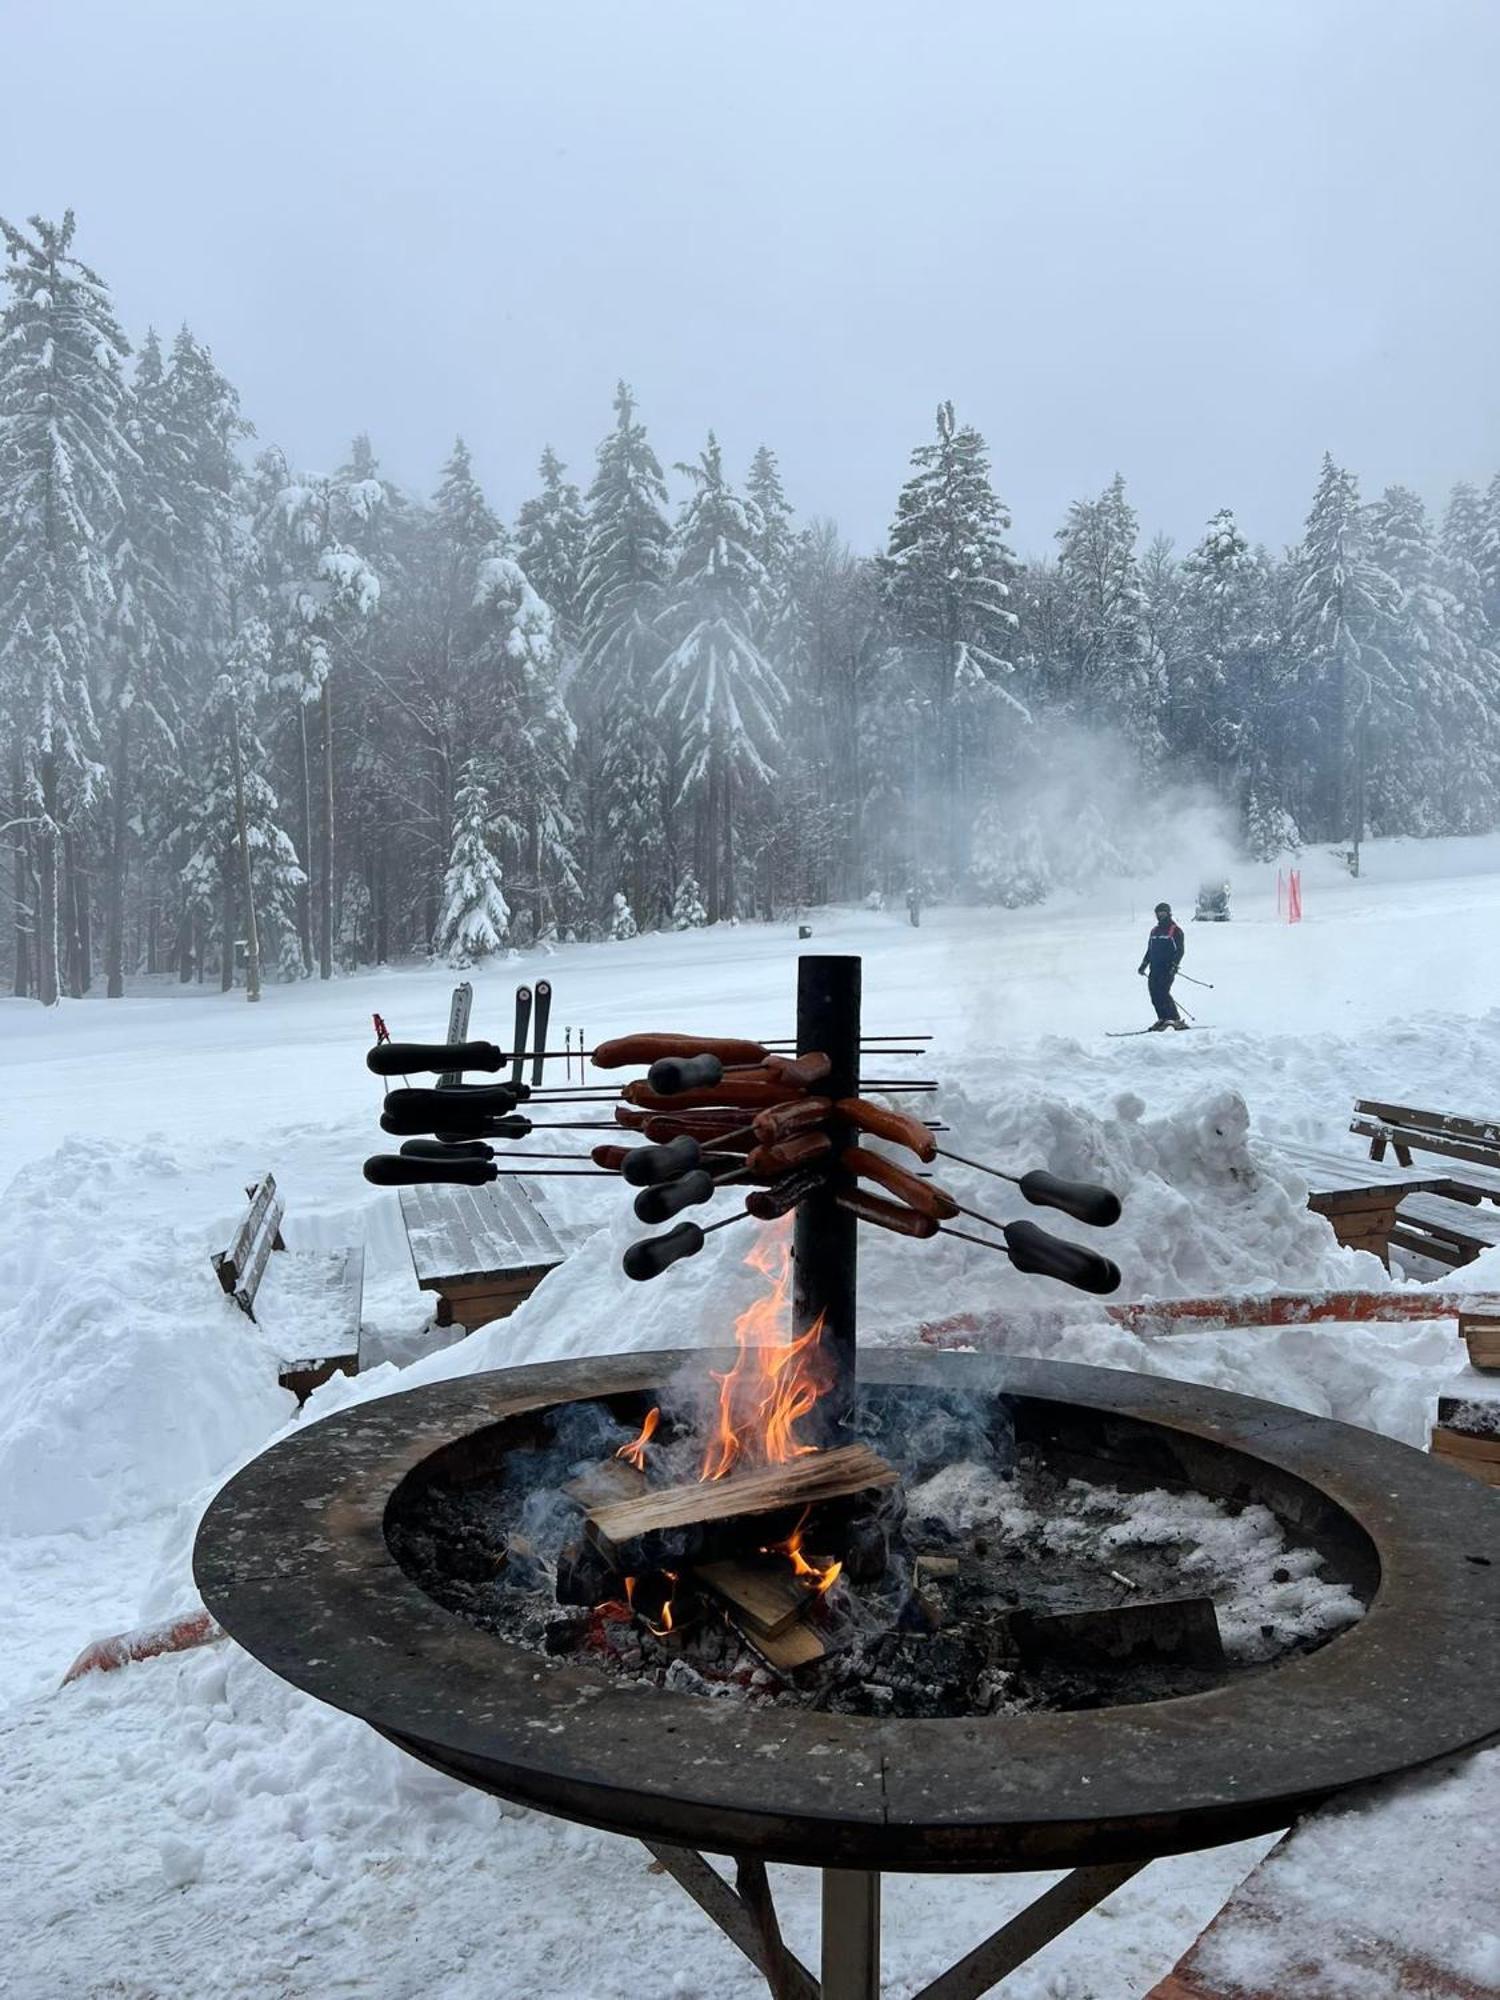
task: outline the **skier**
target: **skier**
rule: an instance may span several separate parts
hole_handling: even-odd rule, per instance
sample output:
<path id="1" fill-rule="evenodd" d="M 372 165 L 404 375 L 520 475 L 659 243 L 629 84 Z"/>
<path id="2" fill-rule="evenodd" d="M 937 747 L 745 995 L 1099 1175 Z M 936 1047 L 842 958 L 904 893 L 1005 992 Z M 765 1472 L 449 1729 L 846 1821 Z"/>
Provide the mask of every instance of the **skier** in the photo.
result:
<path id="1" fill-rule="evenodd" d="M 1185 952 L 1185 935 L 1173 919 L 1170 905 L 1164 902 L 1155 906 L 1155 924 L 1148 936 L 1145 953 L 1137 972 L 1142 975 L 1149 975 L 1148 990 L 1158 1018 L 1150 1031 L 1157 1032 L 1172 1028 L 1181 1029 L 1187 1027 L 1171 997 L 1171 988 Z"/>

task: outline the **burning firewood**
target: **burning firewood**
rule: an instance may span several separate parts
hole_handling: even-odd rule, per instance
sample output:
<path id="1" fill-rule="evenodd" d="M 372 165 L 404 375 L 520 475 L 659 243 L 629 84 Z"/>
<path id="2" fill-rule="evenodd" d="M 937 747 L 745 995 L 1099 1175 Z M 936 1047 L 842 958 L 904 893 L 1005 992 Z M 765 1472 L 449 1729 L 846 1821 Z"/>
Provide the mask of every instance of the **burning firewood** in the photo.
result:
<path id="1" fill-rule="evenodd" d="M 835 1500 L 865 1496 L 898 1483 L 899 1473 L 865 1444 L 853 1444 L 713 1480 L 657 1489 L 634 1499 L 595 1505 L 587 1513 L 587 1531 L 594 1542 L 625 1573 L 650 1570 L 685 1554 L 696 1554 L 716 1539 L 724 1546 L 723 1530 L 748 1520 L 759 1520 Z"/>

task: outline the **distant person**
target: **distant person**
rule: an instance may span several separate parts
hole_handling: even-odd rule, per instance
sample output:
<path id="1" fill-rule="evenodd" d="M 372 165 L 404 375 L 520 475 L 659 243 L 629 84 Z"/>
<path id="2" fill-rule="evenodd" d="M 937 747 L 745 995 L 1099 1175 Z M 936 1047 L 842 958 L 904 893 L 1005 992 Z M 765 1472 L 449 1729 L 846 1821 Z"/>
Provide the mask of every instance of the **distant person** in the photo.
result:
<path id="1" fill-rule="evenodd" d="M 1171 989 L 1185 952 L 1185 935 L 1173 919 L 1170 905 L 1163 902 L 1155 906 L 1155 923 L 1148 936 L 1145 953 L 1138 970 L 1139 974 L 1148 976 L 1148 990 L 1157 1015 L 1152 1032 L 1187 1027 L 1171 996 Z"/>

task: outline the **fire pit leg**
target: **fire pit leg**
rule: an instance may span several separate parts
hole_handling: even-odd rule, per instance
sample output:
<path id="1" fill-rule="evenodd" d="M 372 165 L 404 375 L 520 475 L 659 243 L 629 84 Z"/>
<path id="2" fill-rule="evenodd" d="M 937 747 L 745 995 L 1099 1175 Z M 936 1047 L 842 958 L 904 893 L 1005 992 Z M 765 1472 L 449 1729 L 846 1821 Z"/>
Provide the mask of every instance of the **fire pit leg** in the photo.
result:
<path id="1" fill-rule="evenodd" d="M 880 2000 L 880 1906 L 881 1877 L 878 1871 L 822 1870 L 822 2000 Z"/>
<path id="2" fill-rule="evenodd" d="M 977 2000 L 1089 1912 L 1147 1864 L 1143 1862 L 1082 1866 L 1070 1872 L 962 1959 L 914 1995 L 914 2000 Z"/>
<path id="3" fill-rule="evenodd" d="M 856 1389 L 857 1217 L 836 1205 L 836 1196 L 850 1187 L 852 1177 L 836 1164 L 830 1171 L 824 1188 L 805 1199 L 795 1211 L 793 1242 L 793 1337 L 804 1335 L 821 1316 L 824 1325 L 818 1351 L 830 1366 L 831 1384 L 809 1417 L 824 1447 L 848 1442 Z M 831 1074 L 818 1090 L 836 1101 L 859 1093 L 862 963 L 858 956 L 806 956 L 799 959 L 797 1014 L 798 1053 L 823 1052 L 830 1058 Z M 829 1119 L 827 1126 L 835 1163 L 855 1136 L 843 1121 Z"/>
<path id="4" fill-rule="evenodd" d="M 698 1851 L 647 1841 L 642 1843 L 659 1863 L 765 1977 L 773 2000 L 819 2000 L 819 1983 L 783 1944 L 763 1863 L 753 1859 L 737 1859 L 738 1893 Z"/>

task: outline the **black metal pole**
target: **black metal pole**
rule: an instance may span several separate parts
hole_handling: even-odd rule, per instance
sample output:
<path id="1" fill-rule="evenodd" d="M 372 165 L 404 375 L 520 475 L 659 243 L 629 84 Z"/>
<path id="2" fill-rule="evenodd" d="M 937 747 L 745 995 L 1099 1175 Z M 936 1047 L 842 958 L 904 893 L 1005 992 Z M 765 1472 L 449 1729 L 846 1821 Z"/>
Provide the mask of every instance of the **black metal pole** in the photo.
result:
<path id="1" fill-rule="evenodd" d="M 851 1176 L 835 1164 L 823 1189 L 803 1201 L 795 1212 L 793 1243 L 793 1331 L 800 1338 L 821 1316 L 823 1327 L 819 1348 L 831 1373 L 831 1384 L 812 1415 L 825 1447 L 847 1440 L 854 1409 L 856 1382 L 857 1218 L 837 1205 L 837 1196 L 851 1187 Z M 861 991 L 862 960 L 856 956 L 806 956 L 798 961 L 797 1054 L 826 1053 L 832 1066 L 830 1076 L 818 1089 L 835 1100 L 859 1094 Z M 854 1136 L 843 1121 L 829 1121 L 835 1163 Z"/>

